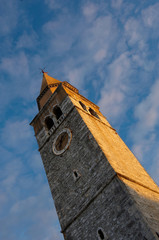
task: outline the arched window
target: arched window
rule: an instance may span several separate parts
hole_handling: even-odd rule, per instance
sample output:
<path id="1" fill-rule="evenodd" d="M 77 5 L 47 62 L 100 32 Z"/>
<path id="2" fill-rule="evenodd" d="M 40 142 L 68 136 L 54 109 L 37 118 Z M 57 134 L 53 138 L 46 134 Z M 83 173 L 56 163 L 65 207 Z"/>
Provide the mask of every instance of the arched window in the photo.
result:
<path id="1" fill-rule="evenodd" d="M 98 239 L 101 240 L 107 240 L 108 239 L 103 229 L 102 228 L 98 228 L 97 233 Z"/>
<path id="2" fill-rule="evenodd" d="M 85 104 L 80 101 L 79 102 L 80 104 L 84 110 L 87 110 L 86 106 L 85 105 Z"/>
<path id="3" fill-rule="evenodd" d="M 91 108 L 89 108 L 89 111 L 91 114 L 92 115 L 98 118 L 99 118 L 98 114 Z"/>
<path id="4" fill-rule="evenodd" d="M 59 119 L 62 114 L 62 112 L 59 106 L 56 105 L 53 109 L 53 112 L 56 117 L 57 121 Z"/>
<path id="5" fill-rule="evenodd" d="M 45 124 L 48 130 L 49 130 L 53 127 L 54 123 L 51 117 L 46 117 L 45 120 Z"/>

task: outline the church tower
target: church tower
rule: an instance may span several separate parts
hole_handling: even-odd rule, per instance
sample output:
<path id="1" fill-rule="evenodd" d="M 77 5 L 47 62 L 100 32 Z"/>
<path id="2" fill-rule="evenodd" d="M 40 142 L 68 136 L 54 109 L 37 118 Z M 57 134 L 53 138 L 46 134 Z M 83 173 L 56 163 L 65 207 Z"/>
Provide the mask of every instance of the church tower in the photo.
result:
<path id="1" fill-rule="evenodd" d="M 159 239 L 159 190 L 157 186 L 119 136 L 116 131 L 109 123 L 100 111 L 98 106 L 79 94 L 77 89 L 67 82 L 61 82 L 43 73 L 43 79 L 40 94 L 37 99 L 39 112 L 32 121 L 31 124 L 34 128 L 36 137 L 50 187 L 61 226 L 61 230 L 66 240 L 152 240 Z"/>

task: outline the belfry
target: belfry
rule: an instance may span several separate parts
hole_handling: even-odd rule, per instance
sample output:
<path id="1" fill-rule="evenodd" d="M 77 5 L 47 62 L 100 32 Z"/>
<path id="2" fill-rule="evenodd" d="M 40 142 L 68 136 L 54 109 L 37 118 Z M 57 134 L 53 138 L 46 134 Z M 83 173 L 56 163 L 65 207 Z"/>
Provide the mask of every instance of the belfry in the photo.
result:
<path id="1" fill-rule="evenodd" d="M 66 240 L 150 240 L 159 239 L 159 188 L 154 182 L 122 140 L 114 129 L 100 111 L 98 106 L 79 94 L 78 90 L 66 81 L 62 82 L 50 77 L 47 73 L 43 73 L 43 77 L 41 89 L 37 101 L 39 112 L 35 117 L 30 124 L 34 127 L 35 134 L 55 205 L 61 226 L 61 231 Z"/>

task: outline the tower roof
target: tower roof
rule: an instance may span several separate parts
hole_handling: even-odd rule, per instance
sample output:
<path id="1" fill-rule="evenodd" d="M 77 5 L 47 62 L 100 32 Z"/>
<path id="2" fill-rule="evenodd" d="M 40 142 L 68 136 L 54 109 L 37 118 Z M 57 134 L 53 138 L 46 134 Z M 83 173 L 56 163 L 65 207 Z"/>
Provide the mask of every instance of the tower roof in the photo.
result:
<path id="1" fill-rule="evenodd" d="M 58 84 L 62 82 L 54 78 L 49 76 L 45 71 L 43 74 L 43 76 L 42 83 L 40 93 L 41 94 L 46 87 L 52 84 L 54 84 L 58 83 Z"/>

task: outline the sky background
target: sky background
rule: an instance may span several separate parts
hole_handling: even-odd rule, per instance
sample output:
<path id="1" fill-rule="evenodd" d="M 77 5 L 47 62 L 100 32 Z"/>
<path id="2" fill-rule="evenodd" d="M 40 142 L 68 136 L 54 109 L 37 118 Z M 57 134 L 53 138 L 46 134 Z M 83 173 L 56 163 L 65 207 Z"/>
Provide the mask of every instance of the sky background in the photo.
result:
<path id="1" fill-rule="evenodd" d="M 29 124 L 37 113 L 36 98 L 39 94 L 42 78 L 39 69 L 45 67 L 50 76 L 62 81 L 67 81 L 79 89 L 80 93 L 98 105 L 105 116 L 136 156 L 154 180 L 159 184 L 159 69 L 159 2 L 155 0 L 97 0 L 86 1 L 78 0 L 0 0 L 0 117 L 0 156 L 0 239 L 11 240 L 63 240 L 62 236 L 41 159 L 39 153 L 33 130 Z"/>

